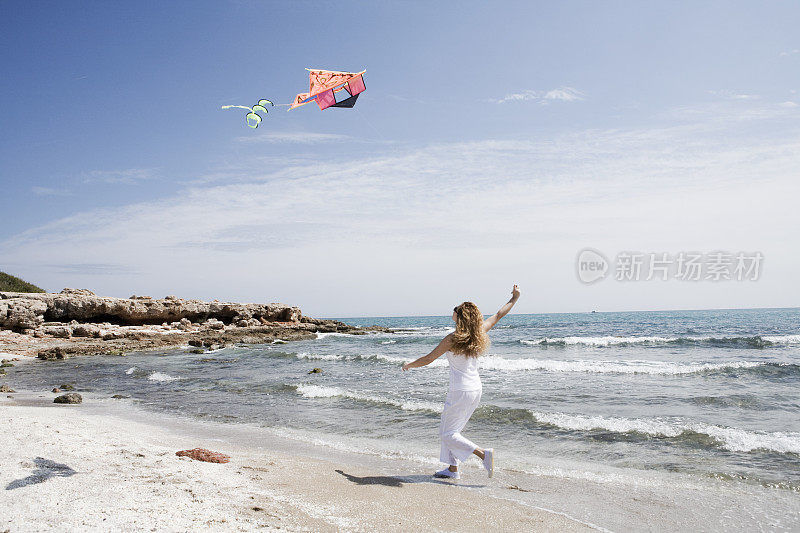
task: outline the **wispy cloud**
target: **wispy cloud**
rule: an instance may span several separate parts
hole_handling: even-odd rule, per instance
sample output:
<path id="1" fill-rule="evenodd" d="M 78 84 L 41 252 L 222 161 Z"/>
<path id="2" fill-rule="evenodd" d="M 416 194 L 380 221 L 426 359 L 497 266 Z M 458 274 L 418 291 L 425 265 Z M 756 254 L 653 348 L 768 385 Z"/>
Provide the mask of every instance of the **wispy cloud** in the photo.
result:
<path id="1" fill-rule="evenodd" d="M 242 143 L 288 143 L 311 144 L 346 141 L 352 139 L 350 136 L 338 134 L 319 133 L 309 132 L 271 132 L 266 134 L 244 137 L 238 137 L 236 141 Z"/>
<path id="2" fill-rule="evenodd" d="M 788 50 L 780 52 L 779 56 L 783 57 L 796 55 L 800 54 L 800 49 L 790 49 L 792 50 Z"/>
<path id="3" fill-rule="evenodd" d="M 545 104 L 551 101 L 559 101 L 570 102 L 584 100 L 586 95 L 577 89 L 570 87 L 561 87 L 547 91 L 525 90 L 521 92 L 509 94 L 501 98 L 492 100 L 492 102 L 500 104 L 510 102 L 516 102 L 533 101 L 541 104 Z"/>
<path id="4" fill-rule="evenodd" d="M 115 264 L 85 263 L 73 263 L 71 264 L 55 264 L 46 266 L 52 269 L 59 274 L 93 276 L 99 276 L 129 274 L 137 272 L 131 266 Z"/>
<path id="5" fill-rule="evenodd" d="M 39 186 L 35 186 L 31 188 L 31 192 L 36 195 L 43 196 L 69 196 L 73 194 L 71 191 L 64 189 L 59 189 L 48 187 Z"/>
<path id="6" fill-rule="evenodd" d="M 144 181 L 154 179 L 156 175 L 156 170 L 148 168 L 131 168 L 133 169 L 111 170 L 96 170 L 84 173 L 82 176 L 83 183 L 131 184 L 135 184 Z"/>
<path id="7" fill-rule="evenodd" d="M 561 302 L 559 309 L 579 308 L 587 296 L 570 271 L 576 250 L 589 245 L 605 250 L 636 248 L 657 251 L 728 248 L 762 251 L 787 273 L 773 285 L 759 282 L 758 295 L 784 298 L 800 262 L 798 254 L 786 246 L 799 222 L 794 202 L 800 191 L 795 169 L 800 168 L 800 131 L 772 128 L 774 116 L 763 115 L 751 122 L 694 114 L 694 120 L 667 127 L 620 130 L 591 130 L 548 138 L 493 139 L 435 144 L 415 149 L 390 150 L 370 157 L 328 162 L 300 161 L 267 171 L 252 171 L 245 182 L 199 185 L 158 201 L 80 213 L 30 230 L 0 243 L 0 257 L 26 267 L 19 270 L 49 286 L 87 285 L 86 276 L 95 270 L 91 288 L 108 294 L 138 292 L 249 300 L 269 298 L 300 304 L 317 301 L 319 308 L 304 309 L 309 313 L 368 313 L 393 298 L 398 312 L 430 311 L 442 295 L 463 301 L 469 280 L 503 275 L 537 287 L 541 297 Z M 708 306 L 708 290 L 727 298 L 730 289 L 709 283 L 709 287 L 669 286 L 657 295 L 659 301 Z M 130 268 L 131 272 L 86 266 L 86 257 Z M 631 298 L 656 296 L 638 287 L 626 293 Z M 727 106 L 764 104 L 726 101 Z M 66 267 L 52 271 L 53 258 Z M 784 108 L 779 119 L 797 110 Z M 652 300 L 628 305 L 653 306 Z"/>
<path id="8" fill-rule="evenodd" d="M 727 99 L 734 100 L 757 100 L 761 98 L 759 95 L 744 93 L 738 93 L 733 91 L 727 90 L 709 90 L 708 93 L 712 95 Z"/>

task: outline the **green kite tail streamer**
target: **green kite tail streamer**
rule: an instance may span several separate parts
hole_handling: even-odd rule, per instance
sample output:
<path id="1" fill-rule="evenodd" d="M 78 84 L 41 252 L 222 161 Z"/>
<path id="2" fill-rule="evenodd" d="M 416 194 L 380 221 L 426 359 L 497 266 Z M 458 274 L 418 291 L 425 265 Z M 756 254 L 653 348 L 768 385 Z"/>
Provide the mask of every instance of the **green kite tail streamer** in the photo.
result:
<path id="1" fill-rule="evenodd" d="M 257 128 L 263 119 L 257 112 L 261 112 L 265 114 L 269 112 L 266 106 L 274 106 L 275 104 L 271 101 L 267 99 L 262 99 L 257 102 L 259 103 L 251 107 L 236 105 L 229 105 L 221 106 L 222 110 L 235 108 L 238 109 L 243 109 L 249 111 L 245 118 L 246 125 L 254 129 Z"/>
<path id="2" fill-rule="evenodd" d="M 256 129 L 262 120 L 262 119 L 257 113 L 251 112 L 246 115 L 246 124 L 250 127 Z M 255 122 L 251 124 L 251 120 Z"/>

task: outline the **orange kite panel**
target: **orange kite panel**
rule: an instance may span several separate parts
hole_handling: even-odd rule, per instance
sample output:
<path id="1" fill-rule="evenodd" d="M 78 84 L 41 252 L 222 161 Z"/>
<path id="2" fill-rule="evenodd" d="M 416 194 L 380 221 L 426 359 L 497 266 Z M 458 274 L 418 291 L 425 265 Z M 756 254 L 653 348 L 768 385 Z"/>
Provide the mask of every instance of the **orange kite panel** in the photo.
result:
<path id="1" fill-rule="evenodd" d="M 319 94 L 329 90 L 340 90 L 350 80 L 364 73 L 365 71 L 357 73 L 320 70 L 309 70 L 309 91 L 306 93 L 301 93 L 296 96 L 290 107 L 292 109 L 308 102 Z"/>

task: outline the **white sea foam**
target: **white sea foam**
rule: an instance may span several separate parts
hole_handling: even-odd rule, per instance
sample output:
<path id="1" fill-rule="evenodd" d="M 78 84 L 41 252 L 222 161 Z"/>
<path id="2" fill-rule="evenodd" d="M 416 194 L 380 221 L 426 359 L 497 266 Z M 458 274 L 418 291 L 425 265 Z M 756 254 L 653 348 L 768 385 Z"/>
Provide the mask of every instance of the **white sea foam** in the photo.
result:
<path id="1" fill-rule="evenodd" d="M 732 451 L 747 452 L 759 449 L 764 449 L 784 453 L 800 453 L 800 432 L 775 432 L 755 431 L 671 418 L 632 419 L 619 417 L 593 416 L 561 413 L 549 413 L 529 411 L 537 420 L 563 429 L 579 431 L 605 430 L 617 433 L 637 432 L 648 435 L 675 438 L 686 432 L 704 434 L 716 440 L 722 447 Z"/>
<path id="2" fill-rule="evenodd" d="M 390 339 L 390 340 L 383 341 L 380 343 L 385 345 L 388 344 L 393 344 L 397 342 L 396 340 Z"/>
<path id="3" fill-rule="evenodd" d="M 294 354 L 297 358 L 302 359 L 320 360 L 333 361 L 338 360 L 342 360 L 344 357 L 340 355 L 330 354 L 318 354 L 305 352 L 302 352 Z"/>
<path id="4" fill-rule="evenodd" d="M 137 368 L 134 366 L 135 367 L 131 367 L 125 371 L 125 374 L 130 375 L 134 373 Z"/>
<path id="5" fill-rule="evenodd" d="M 794 344 L 800 344 L 800 334 L 796 334 L 794 335 L 784 335 L 770 336 L 772 335 L 764 336 L 760 336 L 764 340 L 778 344 L 785 344 L 789 345 Z"/>
<path id="6" fill-rule="evenodd" d="M 330 337 L 352 337 L 352 335 L 344 333 L 334 332 L 316 332 L 317 339 L 324 339 Z"/>
<path id="7" fill-rule="evenodd" d="M 396 406 L 404 410 L 441 412 L 442 408 L 440 405 L 429 402 L 418 400 L 407 400 L 369 394 L 354 391 L 350 391 L 336 387 L 300 384 L 296 386 L 296 390 L 305 397 L 310 398 L 325 398 L 342 397 L 361 401 L 365 401 Z"/>
<path id="8" fill-rule="evenodd" d="M 581 337 L 575 336 L 532 339 L 523 339 L 518 342 L 527 345 L 579 345 L 605 347 L 610 346 L 636 344 L 665 343 L 673 343 L 682 341 L 695 342 L 734 342 L 738 341 L 758 343 L 758 339 L 774 344 L 787 345 L 800 344 L 800 335 L 792 334 L 790 335 L 716 336 L 615 336 Z"/>
<path id="9" fill-rule="evenodd" d="M 578 345 L 599 346 L 606 346 L 624 344 L 661 342 L 668 342 L 677 340 L 677 337 L 665 337 L 653 336 L 631 337 L 603 336 L 599 337 L 573 337 L 546 338 L 535 340 L 520 340 L 520 343 L 529 345 L 552 344 Z"/>
<path id="10" fill-rule="evenodd" d="M 394 329 L 390 335 L 397 336 L 397 335 L 404 336 L 441 336 L 446 335 L 454 331 L 454 327 L 444 326 L 424 326 L 420 327 L 405 327 Z"/>
<path id="11" fill-rule="evenodd" d="M 517 371 L 528 370 L 533 371 L 566 372 L 611 373 L 666 375 L 682 375 L 731 368 L 750 368 L 759 366 L 764 363 L 752 361 L 734 361 L 718 363 L 680 363 L 660 361 L 637 360 L 623 361 L 618 360 L 614 361 L 574 360 L 572 361 L 529 359 L 507 359 L 494 355 L 488 355 L 480 358 L 479 363 L 482 369 L 505 371 Z"/>
<path id="12" fill-rule="evenodd" d="M 394 364 L 403 364 L 403 363 L 412 361 L 416 358 L 410 357 L 399 357 L 380 354 L 374 354 L 370 356 L 362 356 L 363 359 L 372 359 L 386 362 Z M 442 367 L 448 365 L 446 357 L 439 357 L 427 366 L 436 367 Z"/>
<path id="13" fill-rule="evenodd" d="M 732 361 L 716 363 L 683 363 L 643 360 L 574 360 L 568 361 L 527 358 L 509 359 L 496 355 L 486 355 L 479 358 L 480 369 L 502 372 L 535 371 L 570 373 L 571 372 L 667 375 L 682 375 L 728 369 L 751 368 L 761 366 L 768 363 L 753 361 Z M 399 365 L 413 360 L 413 358 L 379 354 L 349 356 L 333 354 L 320 354 L 305 352 L 292 354 L 299 359 L 334 361 L 357 360 L 372 360 Z M 435 367 L 446 367 L 448 363 L 446 357 L 439 357 L 428 366 Z"/>
<path id="14" fill-rule="evenodd" d="M 147 378 L 152 381 L 163 382 L 169 382 L 181 379 L 181 378 L 168 375 L 169 374 L 158 372 L 152 372 Z"/>

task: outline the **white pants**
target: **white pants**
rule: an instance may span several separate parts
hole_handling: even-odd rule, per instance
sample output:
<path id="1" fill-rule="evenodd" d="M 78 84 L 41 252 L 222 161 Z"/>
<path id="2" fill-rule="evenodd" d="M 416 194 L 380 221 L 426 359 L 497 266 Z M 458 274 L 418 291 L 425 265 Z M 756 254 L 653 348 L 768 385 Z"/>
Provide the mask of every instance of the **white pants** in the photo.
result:
<path id="1" fill-rule="evenodd" d="M 465 461 L 477 447 L 476 445 L 461 435 L 462 431 L 479 403 L 482 394 L 482 390 L 466 391 L 454 391 L 450 390 L 447 395 L 441 418 L 440 431 L 441 442 L 440 461 L 457 467 L 459 461 Z"/>

